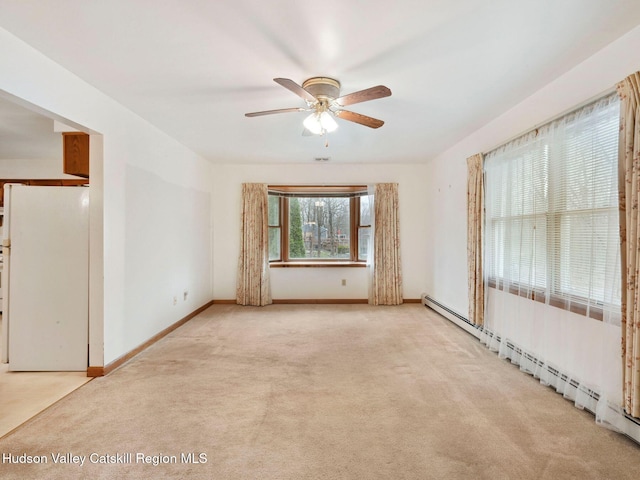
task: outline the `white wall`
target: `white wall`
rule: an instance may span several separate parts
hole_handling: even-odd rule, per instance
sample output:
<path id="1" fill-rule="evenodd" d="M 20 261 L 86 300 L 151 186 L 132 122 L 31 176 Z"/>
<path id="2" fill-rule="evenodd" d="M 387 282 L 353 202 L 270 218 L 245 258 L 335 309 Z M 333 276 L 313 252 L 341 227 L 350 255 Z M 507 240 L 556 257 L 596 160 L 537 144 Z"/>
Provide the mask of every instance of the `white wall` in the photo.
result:
<path id="1" fill-rule="evenodd" d="M 428 229 L 425 217 L 426 193 L 426 165 L 376 165 L 336 164 L 276 165 L 214 165 L 214 198 L 213 207 L 214 229 L 214 299 L 235 299 L 235 293 L 240 235 L 241 184 L 247 182 L 279 184 L 365 184 L 387 182 L 397 182 L 399 187 L 401 251 L 404 297 L 408 299 L 419 298 L 425 287 L 425 268 L 427 254 L 425 247 Z M 271 268 L 272 295 L 274 299 L 367 299 L 366 268 L 341 268 L 331 267 L 327 268 Z M 347 286 L 341 286 L 341 279 L 347 279 Z"/>
<path id="2" fill-rule="evenodd" d="M 80 179 L 80 177 L 64 174 L 62 158 L 54 158 L 50 159 L 0 159 L 0 178 L 7 179 Z"/>
<path id="3" fill-rule="evenodd" d="M 103 305 L 102 310 L 91 315 L 104 317 L 92 319 L 90 325 L 101 331 L 91 335 L 90 356 L 92 365 L 107 364 L 133 349 L 211 299 L 211 167 L 209 163 L 113 100 L 41 54 L 5 30 L 0 29 L 0 94 L 22 104 L 37 107 L 37 111 L 86 132 L 103 135 L 102 168 L 92 169 L 91 183 L 97 185 L 102 198 L 93 199 L 103 206 L 103 223 L 92 222 L 91 234 L 94 239 L 92 245 L 103 249 L 102 261 L 104 286 L 102 298 L 92 298 L 93 305 Z M 183 290 L 189 290 L 187 300 L 183 300 Z"/>
<path id="4" fill-rule="evenodd" d="M 426 212 L 430 228 L 425 248 L 429 253 L 426 265 L 428 274 L 427 291 L 435 299 L 463 315 L 468 316 L 466 244 L 466 158 L 476 153 L 489 151 L 512 138 L 607 91 L 613 91 L 615 84 L 630 74 L 640 69 L 640 58 L 637 54 L 640 49 L 640 28 L 639 26 L 539 91 L 509 111 L 483 127 L 434 159 L 427 166 L 426 187 L 428 191 Z"/>

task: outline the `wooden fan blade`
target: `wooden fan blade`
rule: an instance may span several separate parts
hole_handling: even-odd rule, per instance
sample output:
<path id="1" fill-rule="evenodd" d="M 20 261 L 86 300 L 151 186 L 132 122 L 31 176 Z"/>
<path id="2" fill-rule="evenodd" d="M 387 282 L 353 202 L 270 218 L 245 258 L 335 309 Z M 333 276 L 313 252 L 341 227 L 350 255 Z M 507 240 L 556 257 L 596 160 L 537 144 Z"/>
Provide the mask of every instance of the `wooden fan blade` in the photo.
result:
<path id="1" fill-rule="evenodd" d="M 247 117 L 253 117 L 267 115 L 280 113 L 295 112 L 302 112 L 308 110 L 300 107 L 295 107 L 293 108 L 289 108 L 273 110 L 254 112 L 244 114 Z"/>
<path id="2" fill-rule="evenodd" d="M 391 90 L 385 86 L 380 85 L 352 93 L 335 99 L 334 102 L 341 106 L 345 106 L 349 105 L 386 97 L 391 95 Z"/>
<path id="3" fill-rule="evenodd" d="M 310 103 L 316 103 L 317 99 L 311 94 L 305 90 L 299 85 L 293 81 L 289 79 L 283 78 L 274 78 L 275 82 L 286 88 L 305 100 Z"/>
<path id="4" fill-rule="evenodd" d="M 334 113 L 340 118 L 353 122 L 372 128 L 377 128 L 381 127 L 384 123 L 384 121 L 367 116 L 359 114 L 354 112 L 343 110 L 339 110 Z"/>

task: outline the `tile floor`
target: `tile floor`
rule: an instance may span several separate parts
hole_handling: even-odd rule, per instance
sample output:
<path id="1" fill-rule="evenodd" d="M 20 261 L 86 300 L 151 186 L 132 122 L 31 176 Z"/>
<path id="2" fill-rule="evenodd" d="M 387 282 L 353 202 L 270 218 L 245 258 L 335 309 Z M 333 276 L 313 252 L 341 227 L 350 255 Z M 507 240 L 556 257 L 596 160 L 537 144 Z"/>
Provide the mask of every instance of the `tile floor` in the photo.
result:
<path id="1" fill-rule="evenodd" d="M 5 435 L 65 396 L 91 380 L 87 377 L 85 372 L 8 372 L 8 364 L 0 364 L 0 437 Z M 2 324 L 2 318 L 0 314 L 0 331 Z"/>

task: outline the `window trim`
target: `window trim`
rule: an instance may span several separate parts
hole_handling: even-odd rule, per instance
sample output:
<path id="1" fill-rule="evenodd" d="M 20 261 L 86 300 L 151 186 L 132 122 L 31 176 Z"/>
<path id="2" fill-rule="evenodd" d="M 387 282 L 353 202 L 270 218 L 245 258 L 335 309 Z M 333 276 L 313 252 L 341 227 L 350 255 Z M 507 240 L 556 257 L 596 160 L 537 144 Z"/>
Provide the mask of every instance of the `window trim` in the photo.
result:
<path id="1" fill-rule="evenodd" d="M 371 228 L 371 225 L 360 225 L 360 197 L 367 195 L 367 185 L 268 185 L 269 196 L 279 196 L 279 225 L 269 225 L 269 228 L 280 228 L 280 258 L 268 261 L 271 268 L 309 267 L 366 267 L 366 259 L 358 259 L 359 255 L 358 233 L 360 228 Z M 350 216 L 349 221 L 349 240 L 350 256 L 349 260 L 341 259 L 289 258 L 289 198 L 302 197 L 307 198 L 312 197 L 325 198 L 329 197 L 344 198 L 349 198 L 350 202 L 349 209 Z"/>

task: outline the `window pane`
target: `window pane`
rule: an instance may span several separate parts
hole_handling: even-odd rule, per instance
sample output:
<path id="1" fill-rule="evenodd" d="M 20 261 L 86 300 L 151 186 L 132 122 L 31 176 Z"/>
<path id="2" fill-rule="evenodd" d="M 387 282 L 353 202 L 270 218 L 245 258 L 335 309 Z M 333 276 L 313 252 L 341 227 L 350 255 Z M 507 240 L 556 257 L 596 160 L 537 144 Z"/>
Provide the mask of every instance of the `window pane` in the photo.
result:
<path id="1" fill-rule="evenodd" d="M 496 266 L 500 271 L 500 276 L 521 291 L 533 289 L 545 289 L 547 274 L 546 270 L 547 264 L 546 219 L 544 215 L 516 218 L 494 222 L 496 240 L 500 246 L 500 261 Z"/>
<path id="2" fill-rule="evenodd" d="M 324 259 L 335 259 L 350 260 L 350 199 L 330 197 L 324 198 L 301 197 L 289 199 L 289 257 L 293 259 L 311 258 Z"/>
<path id="3" fill-rule="evenodd" d="M 371 225 L 370 197 L 367 195 L 360 197 L 360 225 L 363 226 Z"/>
<path id="4" fill-rule="evenodd" d="M 280 226 L 280 201 L 279 197 L 270 195 L 268 197 L 268 220 L 269 226 Z"/>
<path id="5" fill-rule="evenodd" d="M 620 279 L 616 269 L 610 267 L 619 263 L 619 252 L 616 241 L 612 243 L 610 231 L 618 228 L 618 212 L 616 207 L 606 210 L 567 213 L 562 216 L 560 238 L 560 272 L 558 286 L 559 293 L 570 296 L 575 300 L 589 298 L 599 303 L 619 305 L 621 296 L 620 285 Z"/>
<path id="6" fill-rule="evenodd" d="M 280 231 L 281 229 L 278 227 L 269 227 L 269 261 L 277 260 L 281 259 Z"/>
<path id="7" fill-rule="evenodd" d="M 369 227 L 360 227 L 358 230 L 358 260 L 366 261 L 367 259 L 370 238 L 371 228 Z"/>
<path id="8" fill-rule="evenodd" d="M 289 258 L 299 259 L 307 257 L 306 247 L 306 232 L 303 228 L 302 212 L 301 211 L 300 199 L 296 198 L 289 198 Z"/>

